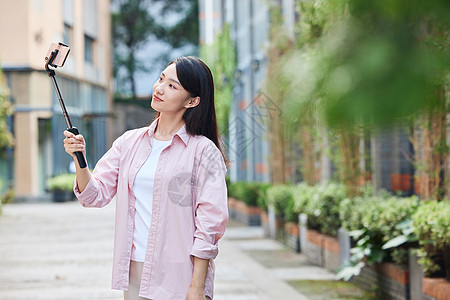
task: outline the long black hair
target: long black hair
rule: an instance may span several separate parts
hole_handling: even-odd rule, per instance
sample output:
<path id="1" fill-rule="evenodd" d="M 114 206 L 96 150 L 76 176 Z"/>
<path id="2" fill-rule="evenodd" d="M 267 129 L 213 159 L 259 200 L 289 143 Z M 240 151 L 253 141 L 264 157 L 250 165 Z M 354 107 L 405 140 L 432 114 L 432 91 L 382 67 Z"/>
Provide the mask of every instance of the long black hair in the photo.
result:
<path id="1" fill-rule="evenodd" d="M 219 141 L 219 137 L 214 100 L 214 83 L 212 74 L 208 66 L 198 58 L 193 56 L 186 57 L 182 56 L 170 62 L 168 65 L 175 64 L 178 79 L 185 90 L 189 92 L 191 97 L 200 97 L 200 103 L 196 106 L 186 110 L 182 117 L 185 122 L 187 132 L 191 135 L 202 135 L 210 139 L 217 147 L 221 152 L 225 162 L 229 164 Z"/>

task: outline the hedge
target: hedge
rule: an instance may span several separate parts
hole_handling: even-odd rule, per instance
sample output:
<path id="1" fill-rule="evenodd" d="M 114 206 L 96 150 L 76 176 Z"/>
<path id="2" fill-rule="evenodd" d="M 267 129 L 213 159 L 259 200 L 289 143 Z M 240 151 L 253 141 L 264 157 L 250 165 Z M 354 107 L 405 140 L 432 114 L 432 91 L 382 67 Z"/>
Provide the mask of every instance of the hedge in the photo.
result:
<path id="1" fill-rule="evenodd" d="M 363 198 L 359 197 L 342 201 L 340 207 L 340 218 L 342 227 L 348 231 L 359 231 L 355 238 L 361 247 L 365 249 L 368 254 L 369 262 L 394 261 L 398 263 L 405 263 L 407 258 L 407 253 L 405 249 L 395 248 L 383 251 L 382 246 L 394 238 L 403 235 L 404 226 L 400 226 L 409 221 L 419 206 L 419 200 L 417 196 L 407 198 L 393 197 L 388 198 L 380 197 Z"/>
<path id="2" fill-rule="evenodd" d="M 233 183 L 227 179 L 228 191 L 228 196 L 241 200 L 249 206 L 259 206 L 267 210 L 266 199 L 265 193 L 269 186 L 272 186 L 269 183 L 253 182 L 240 181 Z"/>
<path id="3" fill-rule="evenodd" d="M 316 186 L 307 194 L 312 195 L 307 202 L 304 210 L 308 217 L 308 228 L 316 229 L 325 234 L 329 234 L 333 236 L 337 236 L 338 229 L 341 227 L 341 222 L 339 218 L 339 205 L 347 196 L 345 184 L 330 183 Z"/>
<path id="4" fill-rule="evenodd" d="M 447 276 L 450 280 L 450 270 L 445 271 L 442 263 L 445 259 L 449 260 L 450 242 L 450 201 L 445 200 L 440 202 L 433 201 L 422 203 L 415 213 L 412 216 L 412 222 L 413 230 L 419 239 L 420 247 L 418 253 L 420 258 L 419 262 L 423 265 L 426 276 Z M 447 253 L 447 258 L 443 257 Z"/>

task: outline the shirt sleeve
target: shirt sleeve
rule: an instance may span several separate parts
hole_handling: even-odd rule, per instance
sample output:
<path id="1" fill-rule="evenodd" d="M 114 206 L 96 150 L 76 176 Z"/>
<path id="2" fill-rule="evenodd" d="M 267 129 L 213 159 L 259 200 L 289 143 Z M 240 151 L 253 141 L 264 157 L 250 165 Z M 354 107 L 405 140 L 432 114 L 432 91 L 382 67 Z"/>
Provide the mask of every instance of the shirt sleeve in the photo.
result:
<path id="1" fill-rule="evenodd" d="M 227 194 L 227 189 L 225 180 L 226 170 L 225 164 L 222 155 L 215 145 L 211 144 L 204 148 L 202 153 L 197 171 L 195 190 L 195 226 L 194 241 L 190 255 L 205 259 L 212 259 L 216 257 L 218 253 L 218 240 L 223 236 L 228 219 Z"/>
<path id="2" fill-rule="evenodd" d="M 83 192 L 80 192 L 77 183 L 76 178 L 74 184 L 74 192 L 80 204 L 85 207 L 104 207 L 109 203 L 116 193 L 117 189 L 117 182 L 118 178 L 121 148 L 120 144 L 121 138 L 118 138 L 113 144 L 111 148 L 106 152 L 96 165 L 92 173 L 91 178 Z"/>

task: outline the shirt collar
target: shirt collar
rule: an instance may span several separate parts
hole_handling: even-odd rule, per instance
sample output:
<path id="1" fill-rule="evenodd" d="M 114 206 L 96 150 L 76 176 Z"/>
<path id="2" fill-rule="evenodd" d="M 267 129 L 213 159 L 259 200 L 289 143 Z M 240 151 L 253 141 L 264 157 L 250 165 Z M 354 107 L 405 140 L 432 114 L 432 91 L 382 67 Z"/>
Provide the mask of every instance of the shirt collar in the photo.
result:
<path id="1" fill-rule="evenodd" d="M 184 124 L 177 132 L 174 136 L 178 136 L 183 142 L 187 147 L 190 137 L 190 135 L 187 131 L 186 128 L 186 124 Z M 153 138 L 155 130 L 159 120 L 159 117 L 153 121 L 148 128 L 148 133 L 150 138 Z"/>

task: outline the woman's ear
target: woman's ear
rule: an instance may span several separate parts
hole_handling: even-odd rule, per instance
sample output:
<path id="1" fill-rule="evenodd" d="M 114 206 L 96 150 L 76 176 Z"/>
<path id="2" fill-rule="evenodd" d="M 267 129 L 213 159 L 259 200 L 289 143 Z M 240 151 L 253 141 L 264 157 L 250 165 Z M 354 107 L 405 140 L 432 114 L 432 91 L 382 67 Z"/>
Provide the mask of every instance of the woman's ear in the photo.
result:
<path id="1" fill-rule="evenodd" d="M 191 98 L 190 98 L 185 106 L 187 108 L 192 108 L 198 106 L 200 102 L 200 98 L 198 95 L 197 97 Z"/>

